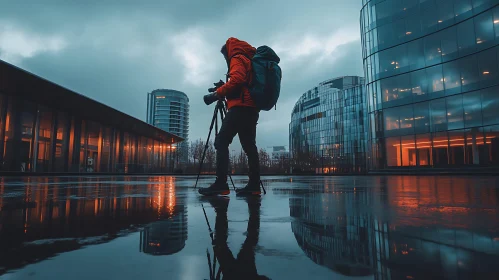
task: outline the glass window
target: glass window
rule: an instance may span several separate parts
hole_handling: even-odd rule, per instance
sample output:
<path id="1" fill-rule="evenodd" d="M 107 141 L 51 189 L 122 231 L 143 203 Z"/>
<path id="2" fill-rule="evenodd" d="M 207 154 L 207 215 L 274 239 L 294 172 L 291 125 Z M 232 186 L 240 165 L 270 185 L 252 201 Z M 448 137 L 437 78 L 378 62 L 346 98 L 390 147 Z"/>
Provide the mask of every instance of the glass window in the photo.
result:
<path id="1" fill-rule="evenodd" d="M 437 65 L 426 69 L 426 71 L 428 82 L 428 91 L 430 94 L 430 98 L 435 98 L 443 96 L 444 90 L 443 78 L 442 71 L 442 67 L 441 65 Z"/>
<path id="2" fill-rule="evenodd" d="M 425 56 L 425 62 L 426 66 L 431 66 L 437 64 L 441 62 L 441 43 L 440 38 L 438 33 L 432 35 L 430 35 L 424 38 Z"/>
<path id="3" fill-rule="evenodd" d="M 479 81 L 478 68 L 477 59 L 475 55 L 471 56 L 465 57 L 459 60 L 461 72 L 462 91 L 469 91 L 474 90 L 479 88 Z"/>
<path id="4" fill-rule="evenodd" d="M 51 170 L 49 164 L 51 157 L 51 143 L 53 115 L 50 109 L 43 106 L 39 106 L 38 111 L 38 135 L 36 135 L 38 142 L 36 148 L 36 162 L 35 171 L 40 172 L 47 172 Z"/>
<path id="5" fill-rule="evenodd" d="M 476 165 L 480 164 L 480 149 L 483 155 L 483 147 L 485 143 L 484 139 L 483 134 L 478 128 L 472 128 L 465 131 L 466 138 L 466 148 L 465 163 L 468 164 Z"/>
<path id="6" fill-rule="evenodd" d="M 499 124 L 499 87 L 494 87 L 481 90 L 482 110 L 483 124 L 486 125 Z"/>
<path id="7" fill-rule="evenodd" d="M 495 33 L 495 35 L 496 41 L 499 37 L 499 6 L 498 6 L 493 9 L 493 21 Z"/>
<path id="8" fill-rule="evenodd" d="M 461 20 L 470 17 L 472 14 L 472 7 L 471 0 L 454 0 L 454 11 L 456 15 L 456 20 Z"/>
<path id="9" fill-rule="evenodd" d="M 484 127 L 485 139 L 485 145 L 483 153 L 484 157 L 483 162 L 490 165 L 499 165 L 499 124 L 494 126 Z"/>
<path id="10" fill-rule="evenodd" d="M 431 146 L 432 148 L 430 134 L 422 134 L 420 135 L 416 135 L 416 142 L 418 154 L 418 162 L 419 166 L 425 166 L 432 165 L 432 157 L 431 155 L 432 151 Z"/>
<path id="11" fill-rule="evenodd" d="M 423 33 L 428 33 L 433 32 L 437 30 L 438 22 L 438 12 L 436 6 L 435 1 L 431 0 L 433 1 L 426 1 L 423 3 L 421 3 L 421 10 L 420 14 Z"/>
<path id="12" fill-rule="evenodd" d="M 492 45 L 495 37 L 493 19 L 491 10 L 481 14 L 475 17 L 474 19 L 476 38 L 476 43 L 479 48 L 485 48 Z"/>
<path id="13" fill-rule="evenodd" d="M 398 76 L 382 80 L 381 79 L 381 84 L 383 95 L 384 107 L 388 107 L 405 104 L 412 102 L 412 95 L 409 74 L 406 74 Z"/>
<path id="14" fill-rule="evenodd" d="M 463 165 L 465 162 L 465 146 L 464 131 L 462 130 L 456 130 L 448 132 L 449 138 L 449 164 L 452 165 Z"/>
<path id="15" fill-rule="evenodd" d="M 471 53 L 474 52 L 476 43 L 475 38 L 475 33 L 474 28 L 473 19 L 469 19 L 469 20 L 463 22 L 457 25 L 458 48 L 460 56 L 463 56 Z"/>
<path id="16" fill-rule="evenodd" d="M 441 38 L 441 47 L 442 61 L 444 62 L 455 59 L 458 57 L 457 41 L 456 27 L 452 27 L 442 31 L 439 33 Z"/>
<path id="17" fill-rule="evenodd" d="M 454 22 L 454 14 L 453 1 L 436 1 L 437 8 L 438 14 L 438 20 L 437 20 L 439 29 L 440 28 L 444 28 L 449 26 L 453 24 Z"/>
<path id="18" fill-rule="evenodd" d="M 389 24 L 392 25 L 393 38 L 394 40 L 392 44 L 395 44 L 401 42 L 405 39 L 406 35 L 410 35 L 411 34 L 406 34 L 406 24 L 404 19 L 400 19 L 396 21 L 395 21 L 392 23 Z"/>
<path id="19" fill-rule="evenodd" d="M 448 146 L 449 144 L 448 139 L 447 132 L 438 132 L 433 134 L 433 148 L 432 152 L 433 162 L 434 166 L 446 166 L 448 163 Z"/>
<path id="20" fill-rule="evenodd" d="M 417 156 L 415 145 L 415 136 L 413 135 L 410 135 L 406 136 L 402 136 L 401 139 L 401 148 L 402 166 L 416 166 Z"/>
<path id="21" fill-rule="evenodd" d="M 444 64 L 443 65 L 444 83 L 445 87 L 445 91 L 446 95 L 450 95 L 455 94 L 461 92 L 461 78 L 459 66 L 459 62 L 457 61 L 452 61 Z"/>
<path id="22" fill-rule="evenodd" d="M 59 112 L 57 116 L 57 122 L 56 143 L 54 157 L 54 171 L 59 172 L 66 171 L 66 156 L 68 144 L 68 130 L 69 122 L 68 124 L 69 118 L 65 113 Z"/>
<path id="23" fill-rule="evenodd" d="M 410 70 L 415 70 L 420 69 L 425 67 L 425 63 L 424 46 L 423 41 L 422 39 L 418 39 L 407 44 L 408 52 L 408 61 Z"/>
<path id="24" fill-rule="evenodd" d="M 378 29 L 378 36 L 380 50 L 391 46 L 395 44 L 395 36 L 392 24 L 384 24 L 386 25 L 379 26 Z"/>
<path id="25" fill-rule="evenodd" d="M 86 163 L 86 172 L 98 172 L 99 164 L 100 148 L 99 150 L 100 142 L 100 125 L 101 124 L 89 121 L 87 124 L 88 134 L 87 148 Z"/>
<path id="26" fill-rule="evenodd" d="M 396 58 L 395 48 L 391 48 L 380 52 L 379 58 L 380 60 L 380 78 L 385 77 L 390 75 L 395 70 L 398 65 L 398 61 L 397 63 Z"/>
<path id="27" fill-rule="evenodd" d="M 434 100 L 430 102 L 431 118 L 431 131 L 435 132 L 436 131 L 446 131 L 447 129 L 447 122 L 446 107 L 445 100 L 443 99 L 437 99 L 439 100 Z"/>
<path id="28" fill-rule="evenodd" d="M 478 53 L 477 55 L 479 79 L 482 87 L 497 84 L 499 81 L 499 76 L 497 54 L 497 49 L 493 48 Z"/>
<path id="29" fill-rule="evenodd" d="M 423 103 L 418 103 L 414 104 L 414 119 L 415 133 L 425 133 L 430 132 L 430 127 L 429 106 L 429 102 L 421 102 Z"/>
<path id="30" fill-rule="evenodd" d="M 405 20 L 405 27 L 406 25 L 405 32 L 405 39 L 408 40 L 415 38 L 421 35 L 421 26 L 419 13 L 415 12 L 414 13 L 409 15 Z"/>
<path id="31" fill-rule="evenodd" d="M 385 21 L 390 18 L 393 12 L 392 9 L 393 8 L 392 3 L 391 1 L 385 1 L 379 3 L 375 6 L 376 12 L 377 21 Z M 378 22 L 378 25 L 383 24 L 383 22 Z"/>
<path id="32" fill-rule="evenodd" d="M 112 132 L 110 128 L 108 127 L 102 127 L 102 149 L 100 159 L 100 165 L 99 172 L 110 172 L 111 152 L 112 147 L 111 140 L 111 136 Z"/>
<path id="33" fill-rule="evenodd" d="M 411 83 L 414 102 L 425 100 L 428 98 L 428 81 L 426 76 L 426 72 L 424 69 L 419 71 L 411 72 L 410 75 Z"/>
<path id="34" fill-rule="evenodd" d="M 464 127 L 463 112 L 463 100 L 462 95 L 456 95 L 458 96 L 447 97 L 446 99 L 447 111 L 448 129 L 450 130 L 455 129 L 459 129 Z"/>
<path id="35" fill-rule="evenodd" d="M 464 117 L 465 127 L 474 127 L 482 125 L 482 120 L 481 95 L 480 91 L 473 92 L 467 93 L 463 95 L 463 103 Z"/>
<path id="36" fill-rule="evenodd" d="M 472 0 L 473 4 L 473 9 L 475 13 L 476 14 L 480 12 L 484 11 L 492 5 L 492 1 L 490 0 Z"/>
<path id="37" fill-rule="evenodd" d="M 391 109 L 387 109 L 383 110 L 384 120 L 384 127 L 385 131 L 399 130 L 400 126 L 399 115 L 398 108 L 389 108 Z"/>
<path id="38" fill-rule="evenodd" d="M 386 159 L 386 165 L 389 167 L 401 166 L 400 143 L 400 137 L 390 137 L 392 138 L 387 138 L 385 139 Z"/>
<path id="39" fill-rule="evenodd" d="M 414 121 L 413 106 L 411 105 L 407 105 L 405 106 L 397 107 L 398 111 L 399 111 L 400 121 L 400 131 L 402 135 L 413 134 L 414 134 Z"/>

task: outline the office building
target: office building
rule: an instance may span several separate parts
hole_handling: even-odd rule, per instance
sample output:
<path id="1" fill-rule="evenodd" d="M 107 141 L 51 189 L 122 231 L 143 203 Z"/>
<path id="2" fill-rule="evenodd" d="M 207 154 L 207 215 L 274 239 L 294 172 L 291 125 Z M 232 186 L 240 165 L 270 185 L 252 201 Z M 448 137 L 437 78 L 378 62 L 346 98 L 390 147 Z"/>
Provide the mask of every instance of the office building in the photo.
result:
<path id="1" fill-rule="evenodd" d="M 188 159 L 188 143 L 189 121 L 189 97 L 184 93 L 179 91 L 167 89 L 158 89 L 148 93 L 147 112 L 147 123 L 185 139 L 180 143 L 176 153 L 176 163 L 186 163 Z"/>
<path id="2" fill-rule="evenodd" d="M 154 127 L 114 109 L 22 70 L 0 60 L 0 171 L 5 172 L 71 172 L 75 173 L 98 172 L 128 173 L 165 172 L 169 171 L 172 145 L 184 139 Z"/>
<path id="3" fill-rule="evenodd" d="M 353 76 L 346 76 L 325 81 L 303 94 L 297 102 L 292 112 L 289 128 L 290 134 L 289 138 L 290 150 L 294 167 L 303 170 L 311 170 L 317 173 L 364 173 L 366 168 L 367 120 L 364 78 Z"/>
<path id="4" fill-rule="evenodd" d="M 361 13 L 361 26 L 364 67 L 366 76 L 370 126 L 368 163 L 370 171 L 392 170 L 398 168 L 418 169 L 433 168 L 455 169 L 499 166 L 499 71 L 498 67 L 499 37 L 499 0 L 460 0 L 438 1 L 434 0 L 406 1 L 393 0 L 379 1 L 364 1 Z"/>

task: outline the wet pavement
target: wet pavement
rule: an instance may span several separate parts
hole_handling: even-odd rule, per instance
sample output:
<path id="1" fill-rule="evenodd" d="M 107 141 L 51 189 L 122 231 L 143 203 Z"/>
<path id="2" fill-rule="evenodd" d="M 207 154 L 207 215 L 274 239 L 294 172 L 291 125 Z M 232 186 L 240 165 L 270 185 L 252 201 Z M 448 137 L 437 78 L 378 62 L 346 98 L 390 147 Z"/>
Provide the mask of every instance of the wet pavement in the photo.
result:
<path id="1" fill-rule="evenodd" d="M 269 177 L 263 179 L 267 194 L 259 198 L 239 198 L 233 194 L 224 198 L 201 199 L 193 188 L 195 177 L 102 177 L 0 178 L 0 279 L 217 279 L 302 279 L 499 279 L 499 177 L 431 176 L 349 176 L 345 177 Z M 236 187 L 244 186 L 245 177 L 235 177 Z M 211 180 L 203 177 L 199 185 L 204 188 Z"/>

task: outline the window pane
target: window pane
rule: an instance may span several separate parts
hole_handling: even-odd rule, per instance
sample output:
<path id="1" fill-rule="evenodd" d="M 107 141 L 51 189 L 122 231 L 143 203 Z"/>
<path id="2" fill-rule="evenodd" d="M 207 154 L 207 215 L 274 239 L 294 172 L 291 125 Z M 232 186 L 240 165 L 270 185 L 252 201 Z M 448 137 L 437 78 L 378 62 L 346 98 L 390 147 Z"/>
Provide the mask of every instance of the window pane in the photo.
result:
<path id="1" fill-rule="evenodd" d="M 492 1 L 490 0 L 473 0 L 473 9 L 475 13 L 476 14 L 485 10 L 491 6 L 492 5 Z"/>
<path id="2" fill-rule="evenodd" d="M 471 0 L 454 0 L 454 11 L 456 15 L 456 20 L 460 20 L 471 16 L 472 14 L 472 7 Z"/>
<path id="3" fill-rule="evenodd" d="M 378 33 L 379 45 L 380 49 L 386 48 L 392 45 L 394 45 L 394 36 L 393 25 L 391 24 L 387 24 L 378 27 Z"/>
<path id="4" fill-rule="evenodd" d="M 483 123 L 484 125 L 499 124 L 499 87 L 494 87 L 481 90 L 482 97 L 481 95 L 482 101 L 482 109 Z"/>
<path id="5" fill-rule="evenodd" d="M 400 129 L 401 135 L 415 134 L 414 133 L 414 121 L 413 106 L 411 105 L 407 105 L 405 106 L 397 107 L 398 111 L 399 111 L 400 121 Z"/>
<path id="6" fill-rule="evenodd" d="M 499 125 L 494 125 L 496 126 L 491 126 L 484 128 L 486 145 L 485 150 L 485 157 L 483 160 L 486 164 L 493 165 L 499 165 Z"/>
<path id="7" fill-rule="evenodd" d="M 423 4 L 421 4 L 421 11 L 420 13 L 421 17 L 422 29 L 424 33 L 426 33 L 433 32 L 437 30 L 438 20 L 438 14 L 435 2 L 433 1 L 427 1 Z"/>
<path id="8" fill-rule="evenodd" d="M 67 135 L 68 125 L 68 118 L 65 113 L 59 112 L 57 118 L 57 125 L 56 144 L 54 156 L 54 171 L 61 172 L 65 171 L 66 161 L 65 163 L 68 143 Z"/>
<path id="9" fill-rule="evenodd" d="M 457 25 L 458 48 L 460 56 L 466 55 L 472 53 L 475 49 L 475 45 L 476 43 L 475 38 L 475 34 L 473 22 L 473 19 L 470 19 Z"/>
<path id="10" fill-rule="evenodd" d="M 402 166 L 416 166 L 416 157 L 417 159 L 415 144 L 415 136 L 413 135 L 409 135 L 407 136 L 403 136 L 401 139 L 401 148 L 402 162 Z"/>
<path id="11" fill-rule="evenodd" d="M 465 150 L 464 131 L 462 130 L 458 130 L 456 131 L 451 131 L 447 134 L 449 134 L 449 164 L 452 165 L 463 165 L 465 162 Z"/>
<path id="12" fill-rule="evenodd" d="M 380 53 L 379 57 L 380 61 L 380 77 L 385 77 L 391 74 L 396 68 L 395 67 L 399 64 L 396 61 L 395 48 L 391 48 L 393 49 L 388 49 L 381 52 Z"/>
<path id="13" fill-rule="evenodd" d="M 385 20 L 392 15 L 392 5 L 391 1 L 385 1 L 380 3 L 379 3 L 374 7 L 376 7 L 376 11 L 377 21 L 380 21 Z M 378 23 L 378 25 L 380 24 L 382 23 Z"/>
<path id="14" fill-rule="evenodd" d="M 433 133 L 433 150 L 432 154 L 433 158 L 433 162 L 434 166 L 446 166 L 448 163 L 448 141 L 447 132 L 441 132 L 437 133 Z"/>
<path id="15" fill-rule="evenodd" d="M 439 33 L 441 37 L 441 43 L 442 59 L 444 62 L 447 61 L 452 60 L 458 57 L 457 42 L 457 35 L 455 26 L 442 31 Z"/>
<path id="16" fill-rule="evenodd" d="M 438 14 L 438 27 L 440 28 L 444 28 L 453 24 L 454 22 L 454 14 L 453 1 L 436 1 Z"/>
<path id="17" fill-rule="evenodd" d="M 444 99 L 440 99 L 438 100 L 434 100 L 430 102 L 431 118 L 431 129 L 433 132 L 438 131 L 443 131 L 447 130 L 447 125 L 446 106 L 445 101 Z"/>
<path id="18" fill-rule="evenodd" d="M 426 133 L 430 131 L 430 127 L 429 106 L 429 102 L 421 102 L 423 103 L 418 103 L 414 104 L 414 117 L 415 129 L 415 133 Z"/>
<path id="19" fill-rule="evenodd" d="M 430 134 L 423 134 L 421 135 L 416 135 L 416 142 L 418 154 L 418 162 L 420 166 L 423 166 L 432 165 L 432 156 L 431 141 Z"/>
<path id="20" fill-rule="evenodd" d="M 411 77 L 410 76 L 411 81 L 412 91 L 414 102 L 425 100 L 428 98 L 428 81 L 426 77 L 426 72 L 423 68 L 423 70 L 421 70 L 410 73 Z"/>
<path id="21" fill-rule="evenodd" d="M 463 105 L 464 115 L 465 127 L 471 127 L 482 126 L 481 97 L 480 91 L 473 92 L 467 93 L 463 95 Z"/>
<path id="22" fill-rule="evenodd" d="M 40 172 L 48 172 L 50 169 L 49 163 L 51 158 L 51 150 L 50 145 L 51 141 L 52 127 L 53 116 L 52 111 L 48 108 L 39 105 L 38 112 L 38 127 L 38 132 L 37 155 L 37 160 L 36 164 L 35 171 Z"/>
<path id="23" fill-rule="evenodd" d="M 442 70 L 442 66 L 440 65 L 436 65 L 438 66 L 431 67 L 426 69 L 429 87 L 428 86 L 428 91 L 430 94 L 430 98 L 435 98 L 443 96 L 444 88 Z"/>
<path id="24" fill-rule="evenodd" d="M 495 35 L 494 30 L 492 15 L 492 11 L 488 11 L 475 17 L 474 20 L 476 36 L 476 42 L 479 47 L 484 48 L 491 45 L 494 40 Z"/>
<path id="25" fill-rule="evenodd" d="M 383 107 L 390 107 L 398 105 L 407 104 L 412 102 L 412 95 L 410 85 L 409 74 L 405 74 L 398 76 L 382 80 L 381 81 L 381 85 L 383 93 L 383 99 L 384 103 Z"/>
<path id="26" fill-rule="evenodd" d="M 391 138 L 386 138 L 385 141 L 386 155 L 387 165 L 388 167 L 401 166 L 400 151 L 400 137 L 393 137 Z"/>
<path id="27" fill-rule="evenodd" d="M 493 21 L 494 25 L 495 35 L 496 41 L 499 37 L 499 6 L 493 9 Z"/>
<path id="28" fill-rule="evenodd" d="M 405 40 L 409 40 L 417 37 L 421 35 L 421 28 L 420 17 L 419 13 L 415 12 L 414 13 L 409 15 L 405 20 L 406 27 Z"/>
<path id="29" fill-rule="evenodd" d="M 478 67 L 479 79 L 482 87 L 483 87 L 499 83 L 499 76 L 497 56 L 497 50 L 494 48 L 481 52 L 477 54 Z"/>
<path id="30" fill-rule="evenodd" d="M 457 61 L 454 61 L 443 64 L 444 82 L 446 95 L 449 95 L 461 92 L 461 78 L 459 66 L 459 62 Z"/>
<path id="31" fill-rule="evenodd" d="M 479 88 L 479 80 L 477 60 L 475 55 L 463 58 L 459 60 L 461 72 L 462 91 L 469 91 L 474 90 Z"/>
<path id="32" fill-rule="evenodd" d="M 408 52 L 409 64 L 410 70 L 414 70 L 424 68 L 425 66 L 424 46 L 423 41 L 422 39 L 418 39 L 407 44 Z"/>
<path id="33" fill-rule="evenodd" d="M 462 95 L 456 95 L 458 96 L 446 97 L 448 128 L 450 130 L 455 129 L 459 129 L 464 127 L 463 112 L 463 100 Z"/>
<path id="34" fill-rule="evenodd" d="M 441 62 L 441 45 L 440 38 L 438 33 L 431 35 L 424 38 L 425 52 L 425 62 L 426 66 L 429 66 L 437 64 Z"/>
<path id="35" fill-rule="evenodd" d="M 473 128 L 466 131 L 466 151 L 465 160 L 466 164 L 469 164 L 476 165 L 480 164 L 480 150 L 482 149 L 483 151 L 483 145 L 485 144 L 483 134 L 484 133 L 480 132 L 478 128 Z"/>
<path id="36" fill-rule="evenodd" d="M 397 130 L 400 128 L 399 117 L 397 108 L 389 108 L 391 109 L 387 109 L 383 110 L 384 118 L 384 127 L 385 131 Z"/>

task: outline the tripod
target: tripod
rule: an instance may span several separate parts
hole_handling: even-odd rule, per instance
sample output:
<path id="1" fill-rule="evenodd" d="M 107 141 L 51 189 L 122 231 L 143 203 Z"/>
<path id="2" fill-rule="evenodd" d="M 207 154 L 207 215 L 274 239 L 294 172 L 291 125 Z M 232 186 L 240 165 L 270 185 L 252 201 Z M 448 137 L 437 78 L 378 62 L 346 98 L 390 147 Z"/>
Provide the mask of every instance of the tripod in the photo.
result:
<path id="1" fill-rule="evenodd" d="M 215 138 L 218 134 L 218 115 L 220 115 L 221 122 L 223 122 L 223 118 L 224 119 L 227 112 L 226 102 L 224 100 L 220 99 L 219 99 L 215 107 L 212 119 L 209 130 L 209 132 L 205 145 L 202 157 L 200 163 L 198 171 L 198 173 L 196 181 L 194 188 L 197 188 L 197 185 L 201 172 L 207 150 L 209 147 L 209 142 L 212 131 L 214 126 L 215 126 Z M 236 190 L 234 183 L 230 174 L 228 174 L 228 175 L 230 179 L 234 190 Z"/>

